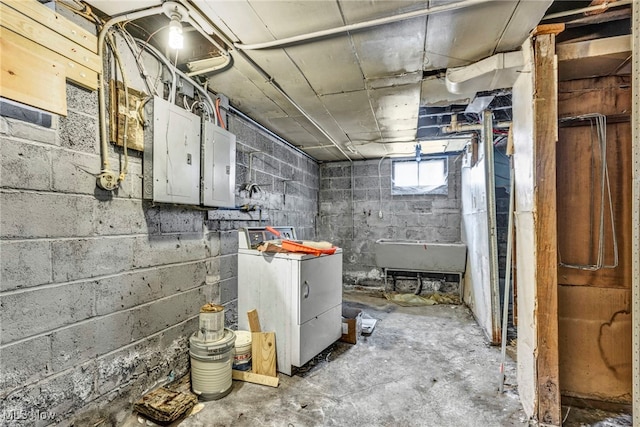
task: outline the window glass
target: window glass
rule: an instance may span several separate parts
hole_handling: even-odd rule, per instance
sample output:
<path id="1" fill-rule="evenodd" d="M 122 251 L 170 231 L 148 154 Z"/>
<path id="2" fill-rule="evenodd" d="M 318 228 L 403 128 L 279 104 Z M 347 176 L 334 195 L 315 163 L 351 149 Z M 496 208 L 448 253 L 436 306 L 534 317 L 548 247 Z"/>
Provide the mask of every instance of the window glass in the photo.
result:
<path id="1" fill-rule="evenodd" d="M 392 164 L 392 194 L 447 194 L 447 158 L 429 158 L 418 162 L 414 160 L 394 160 Z"/>

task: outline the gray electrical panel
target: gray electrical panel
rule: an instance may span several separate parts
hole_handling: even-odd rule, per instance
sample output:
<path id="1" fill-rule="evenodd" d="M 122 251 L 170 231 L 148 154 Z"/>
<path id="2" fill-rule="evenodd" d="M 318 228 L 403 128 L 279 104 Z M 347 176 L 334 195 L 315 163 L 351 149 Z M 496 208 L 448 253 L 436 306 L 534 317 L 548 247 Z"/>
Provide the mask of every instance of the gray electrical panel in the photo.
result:
<path id="1" fill-rule="evenodd" d="M 203 206 L 220 207 L 235 207 L 235 180 L 236 150 L 236 136 L 208 121 L 203 122 L 203 151 L 202 174 L 203 179 L 202 186 L 202 202 Z"/>
<path id="2" fill-rule="evenodd" d="M 200 201 L 200 140 L 201 118 L 159 97 L 154 97 L 153 108 L 152 186 L 152 199 L 157 202 L 161 202 L 198 205 Z M 151 178 L 146 173 L 144 178 Z M 145 154 L 149 153 L 145 146 Z"/>

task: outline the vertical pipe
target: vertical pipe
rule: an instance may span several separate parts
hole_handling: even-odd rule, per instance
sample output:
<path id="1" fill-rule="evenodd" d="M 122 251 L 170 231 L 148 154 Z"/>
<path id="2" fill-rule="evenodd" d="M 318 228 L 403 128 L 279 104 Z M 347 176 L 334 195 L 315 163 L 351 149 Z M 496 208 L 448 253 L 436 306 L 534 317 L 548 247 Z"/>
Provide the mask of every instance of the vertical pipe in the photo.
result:
<path id="1" fill-rule="evenodd" d="M 501 351 L 500 377 L 499 390 L 501 394 L 504 390 L 504 363 L 506 355 L 507 337 L 508 315 L 511 276 L 512 254 L 513 226 L 514 217 L 513 212 L 515 199 L 514 195 L 515 191 L 514 177 L 513 160 L 514 159 L 510 158 L 510 192 L 508 218 L 507 246 L 506 253 L 505 279 L 503 305 L 502 324 Z"/>
<path id="2" fill-rule="evenodd" d="M 632 235 L 632 313 L 633 335 L 632 341 L 633 353 L 633 426 L 640 426 L 640 6 L 639 2 L 634 2 L 632 8 L 632 91 L 632 174 L 633 187 L 632 192 L 632 222 L 633 226 Z"/>
<path id="3" fill-rule="evenodd" d="M 492 111 L 486 109 L 483 114 L 483 137 L 485 161 L 486 203 L 486 210 L 488 218 L 488 230 L 489 234 L 488 238 L 489 246 L 489 268 L 491 299 L 492 323 L 492 343 L 495 344 L 499 343 L 501 334 L 500 329 L 500 298 L 497 245 L 495 193 L 493 127 Z"/>

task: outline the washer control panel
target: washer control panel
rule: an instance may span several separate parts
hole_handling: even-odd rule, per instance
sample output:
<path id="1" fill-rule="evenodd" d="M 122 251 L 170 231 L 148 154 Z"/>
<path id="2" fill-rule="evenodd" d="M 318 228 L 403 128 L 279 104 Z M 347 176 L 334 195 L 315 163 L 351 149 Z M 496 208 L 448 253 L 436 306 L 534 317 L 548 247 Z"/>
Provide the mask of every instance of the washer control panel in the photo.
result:
<path id="1" fill-rule="evenodd" d="M 256 249 L 261 243 L 265 241 L 281 239 L 292 240 L 296 240 L 296 236 L 294 227 L 288 226 L 274 226 L 273 229 L 277 230 L 281 235 L 277 236 L 265 228 L 267 227 L 248 227 L 239 229 L 239 249 Z"/>

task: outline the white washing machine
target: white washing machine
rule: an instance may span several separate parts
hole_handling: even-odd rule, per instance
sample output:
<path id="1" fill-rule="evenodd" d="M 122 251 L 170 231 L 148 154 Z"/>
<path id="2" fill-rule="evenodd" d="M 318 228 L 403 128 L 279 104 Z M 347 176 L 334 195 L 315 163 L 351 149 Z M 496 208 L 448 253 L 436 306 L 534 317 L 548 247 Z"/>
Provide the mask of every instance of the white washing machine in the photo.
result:
<path id="1" fill-rule="evenodd" d="M 247 227 L 239 230 L 238 273 L 238 329 L 250 330 L 246 313 L 253 309 L 257 309 L 262 331 L 269 332 L 274 331 L 276 337 L 277 371 L 291 376 L 292 366 L 300 367 L 341 337 L 342 273 L 342 250 L 338 249 L 333 255 L 318 256 L 292 253 L 265 253 L 255 249 L 259 243 L 278 238 L 262 227 Z M 281 233 L 282 238 L 296 240 L 295 229 L 291 227 L 273 227 Z"/>

